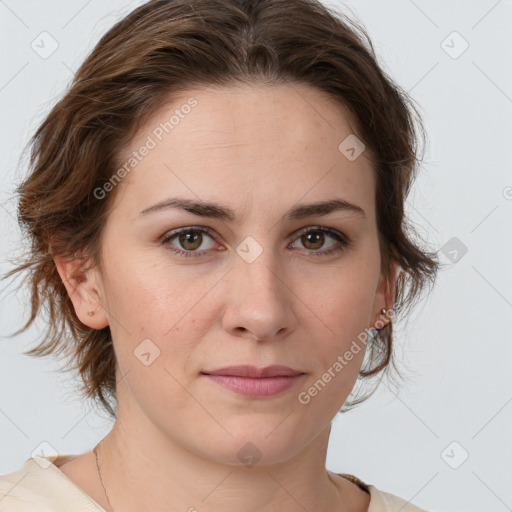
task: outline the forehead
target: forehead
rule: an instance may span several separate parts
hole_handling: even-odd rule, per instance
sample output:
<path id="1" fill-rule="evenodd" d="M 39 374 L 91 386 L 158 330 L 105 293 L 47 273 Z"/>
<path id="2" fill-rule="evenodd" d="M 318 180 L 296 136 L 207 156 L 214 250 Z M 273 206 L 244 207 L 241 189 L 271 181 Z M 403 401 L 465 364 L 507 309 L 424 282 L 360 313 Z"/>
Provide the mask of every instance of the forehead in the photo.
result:
<path id="1" fill-rule="evenodd" d="M 364 151 L 357 159 L 349 160 L 340 148 L 340 144 L 354 136 L 353 120 L 347 108 L 322 91 L 304 84 L 286 84 L 274 85 L 207 86 L 191 89 L 162 104 L 161 108 L 141 127 L 119 160 L 125 164 L 135 152 L 141 153 L 122 184 L 126 189 L 120 196 L 128 195 L 139 206 L 170 193 L 219 200 L 238 191 L 241 201 L 246 203 L 272 198 L 276 201 L 297 201 L 306 194 L 310 200 L 325 199 L 326 193 L 336 191 L 347 200 L 363 200 L 365 195 L 373 197 L 374 176 L 371 164 Z"/>
<path id="2" fill-rule="evenodd" d="M 269 142 L 269 135 L 277 132 L 281 133 L 281 141 L 291 139 L 296 143 L 302 139 L 305 143 L 315 139 L 324 139 L 326 143 L 344 134 L 355 133 L 352 115 L 344 105 L 323 91 L 308 85 L 299 83 L 285 83 L 281 84 L 238 84 L 230 86 L 219 86 L 207 85 L 181 93 L 164 104 L 146 123 L 134 140 L 135 145 L 148 133 L 153 133 L 158 140 L 172 134 L 175 138 L 186 130 L 187 136 L 207 137 L 208 141 L 202 145 L 200 140 L 194 140 L 194 148 L 208 147 L 215 139 L 221 143 L 227 137 L 242 139 L 244 135 L 250 136 L 250 142 L 255 143 L 262 140 Z"/>

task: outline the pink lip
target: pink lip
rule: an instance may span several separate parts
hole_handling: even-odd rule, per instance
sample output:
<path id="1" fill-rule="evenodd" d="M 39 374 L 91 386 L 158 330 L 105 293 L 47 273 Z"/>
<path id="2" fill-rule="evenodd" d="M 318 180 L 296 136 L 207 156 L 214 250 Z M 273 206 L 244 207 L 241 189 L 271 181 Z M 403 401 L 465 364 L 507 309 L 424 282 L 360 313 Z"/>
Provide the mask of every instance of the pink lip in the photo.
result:
<path id="1" fill-rule="evenodd" d="M 260 368 L 249 365 L 240 365 L 234 366 L 225 367 L 213 370 L 207 370 L 202 372 L 202 373 L 210 375 L 236 376 L 258 378 L 265 377 L 288 376 L 295 376 L 303 373 L 289 367 L 281 365 L 276 365 Z"/>
<path id="2" fill-rule="evenodd" d="M 285 391 L 294 385 L 304 374 L 285 366 L 276 365 L 263 368 L 259 368 L 247 366 L 237 366 L 227 367 L 215 370 L 202 372 L 207 377 L 220 385 L 246 396 L 257 397 L 273 396 Z"/>

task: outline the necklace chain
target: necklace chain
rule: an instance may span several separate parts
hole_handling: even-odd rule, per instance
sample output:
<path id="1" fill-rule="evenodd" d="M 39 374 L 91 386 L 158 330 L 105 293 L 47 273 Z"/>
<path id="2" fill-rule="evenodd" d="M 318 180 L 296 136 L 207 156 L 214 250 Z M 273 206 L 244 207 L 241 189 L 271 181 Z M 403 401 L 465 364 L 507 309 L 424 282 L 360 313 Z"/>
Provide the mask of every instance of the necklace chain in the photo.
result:
<path id="1" fill-rule="evenodd" d="M 102 487 L 103 487 L 107 501 L 109 505 L 111 510 L 114 512 L 114 510 L 110 502 L 106 488 L 103 482 L 100 465 L 100 459 L 98 451 L 98 448 L 103 441 L 105 439 L 103 439 L 94 447 L 93 452 L 95 453 L 96 457 L 96 464 L 98 471 Z"/>

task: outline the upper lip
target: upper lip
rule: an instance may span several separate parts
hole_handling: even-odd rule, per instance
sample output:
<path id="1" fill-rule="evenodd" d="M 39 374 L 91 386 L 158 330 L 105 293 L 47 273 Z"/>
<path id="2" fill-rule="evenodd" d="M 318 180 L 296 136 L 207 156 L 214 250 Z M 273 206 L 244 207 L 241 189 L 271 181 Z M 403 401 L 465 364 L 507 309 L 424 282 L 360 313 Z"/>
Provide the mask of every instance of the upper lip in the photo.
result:
<path id="1" fill-rule="evenodd" d="M 257 378 L 283 376 L 294 376 L 304 373 L 286 366 L 280 365 L 274 365 L 260 368 L 250 365 L 240 365 L 238 366 L 233 366 L 225 367 L 213 370 L 203 371 L 202 374 L 232 376 L 237 376 Z"/>

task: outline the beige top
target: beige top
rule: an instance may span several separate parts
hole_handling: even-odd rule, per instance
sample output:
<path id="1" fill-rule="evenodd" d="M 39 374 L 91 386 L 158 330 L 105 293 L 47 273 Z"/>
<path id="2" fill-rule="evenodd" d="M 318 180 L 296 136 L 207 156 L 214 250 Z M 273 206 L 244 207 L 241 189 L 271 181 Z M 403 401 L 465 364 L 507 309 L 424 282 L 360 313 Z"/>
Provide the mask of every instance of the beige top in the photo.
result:
<path id="1" fill-rule="evenodd" d="M 36 457 L 27 459 L 22 468 L 14 472 L 0 476 L 0 512 L 107 512 L 90 497 L 57 467 L 78 455 L 63 455 L 58 456 Z M 353 475 L 338 474 L 348 479 L 370 494 L 371 498 L 368 512 L 427 512 L 394 495 L 379 490 L 373 486 L 365 483 Z"/>

